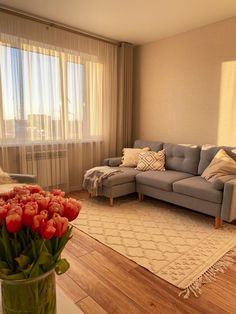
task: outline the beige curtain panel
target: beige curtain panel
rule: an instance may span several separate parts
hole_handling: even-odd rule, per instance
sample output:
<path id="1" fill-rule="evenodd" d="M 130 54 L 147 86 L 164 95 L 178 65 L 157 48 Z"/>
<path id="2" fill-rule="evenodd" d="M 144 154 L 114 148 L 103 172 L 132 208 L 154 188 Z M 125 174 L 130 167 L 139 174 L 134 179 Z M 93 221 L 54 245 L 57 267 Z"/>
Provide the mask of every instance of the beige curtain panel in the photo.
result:
<path id="1" fill-rule="evenodd" d="M 123 95 L 131 85 L 132 67 L 126 72 L 124 53 L 118 55 L 118 50 L 123 49 L 109 43 L 54 28 L 5 13 L 0 13 L 0 153 L 0 166 L 6 171 L 11 172 L 36 174 L 40 185 L 48 189 L 59 187 L 67 191 L 80 189 L 84 173 L 87 169 L 100 164 L 105 157 L 115 156 L 123 145 L 129 142 L 131 124 L 130 119 L 126 117 L 126 110 L 131 117 L 132 98 Z"/>

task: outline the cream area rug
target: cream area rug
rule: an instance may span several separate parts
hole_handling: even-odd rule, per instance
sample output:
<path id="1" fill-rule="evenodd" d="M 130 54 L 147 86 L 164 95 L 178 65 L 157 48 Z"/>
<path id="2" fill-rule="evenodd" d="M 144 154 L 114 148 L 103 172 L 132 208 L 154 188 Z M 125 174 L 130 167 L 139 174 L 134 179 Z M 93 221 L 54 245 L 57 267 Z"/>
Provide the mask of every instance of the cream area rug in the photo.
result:
<path id="1" fill-rule="evenodd" d="M 115 201 L 114 207 L 108 206 L 108 200 L 101 197 L 83 201 L 81 212 L 77 220 L 74 221 L 74 226 L 142 266 L 146 268 L 159 277 L 179 288 L 184 291 L 181 292 L 186 299 L 192 293 L 196 296 L 200 294 L 202 284 L 211 281 L 215 276 L 218 271 L 222 271 L 234 262 L 236 241 L 236 227 L 225 223 L 221 229 L 214 229 L 214 218 L 190 211 L 177 206 L 171 205 L 160 201 L 147 198 L 141 203 L 134 198 L 122 198 Z"/>

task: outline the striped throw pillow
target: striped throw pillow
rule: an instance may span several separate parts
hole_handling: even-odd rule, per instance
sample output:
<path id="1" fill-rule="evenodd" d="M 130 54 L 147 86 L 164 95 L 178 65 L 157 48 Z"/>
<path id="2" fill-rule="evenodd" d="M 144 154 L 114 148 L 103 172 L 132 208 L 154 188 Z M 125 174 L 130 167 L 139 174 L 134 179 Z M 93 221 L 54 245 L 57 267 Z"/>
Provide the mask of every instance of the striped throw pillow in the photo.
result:
<path id="1" fill-rule="evenodd" d="M 164 168 L 165 162 L 165 150 L 163 149 L 162 151 L 156 152 L 152 151 L 142 152 L 139 153 L 138 163 L 136 169 L 138 170 L 145 171 L 150 170 L 165 171 L 165 166 Z"/>

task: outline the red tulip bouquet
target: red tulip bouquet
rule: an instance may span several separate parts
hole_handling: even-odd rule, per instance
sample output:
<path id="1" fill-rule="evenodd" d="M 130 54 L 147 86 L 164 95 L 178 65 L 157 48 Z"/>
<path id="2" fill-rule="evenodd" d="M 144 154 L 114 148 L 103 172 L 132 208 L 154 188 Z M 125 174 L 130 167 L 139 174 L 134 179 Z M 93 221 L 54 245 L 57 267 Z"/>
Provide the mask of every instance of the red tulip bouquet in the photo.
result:
<path id="1" fill-rule="evenodd" d="M 3 313 L 22 313 L 19 311 L 30 313 L 55 313 L 55 282 L 54 269 L 57 274 L 62 274 L 69 268 L 69 264 L 66 259 L 61 259 L 61 254 L 66 244 L 71 237 L 72 228 L 68 223 L 77 217 L 80 211 L 81 205 L 79 201 L 71 198 L 65 198 L 65 193 L 60 190 L 53 190 L 52 193 L 43 191 L 38 185 L 15 187 L 11 192 L 0 195 L 0 278 L 2 281 L 2 293 Z M 26 289 L 22 287 L 26 285 Z"/>

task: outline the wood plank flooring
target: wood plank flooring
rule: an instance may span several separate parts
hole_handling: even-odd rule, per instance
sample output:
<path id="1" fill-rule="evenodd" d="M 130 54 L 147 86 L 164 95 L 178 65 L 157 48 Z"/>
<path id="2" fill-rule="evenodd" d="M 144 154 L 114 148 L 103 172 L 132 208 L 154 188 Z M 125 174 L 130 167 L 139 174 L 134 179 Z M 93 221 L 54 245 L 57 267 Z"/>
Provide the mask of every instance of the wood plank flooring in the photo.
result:
<path id="1" fill-rule="evenodd" d="M 178 296 L 179 289 L 164 281 L 145 269 L 84 233 L 74 228 L 73 237 L 63 252 L 63 256 L 69 260 L 71 266 L 67 273 L 61 276 L 57 276 L 57 283 L 73 301 L 84 313 L 89 314 L 120 313 L 121 314 L 138 313 L 189 313 L 193 314 L 198 313 L 236 313 L 236 263 L 223 274 L 219 274 L 216 281 L 205 285 L 202 290 L 203 292 L 199 298 L 191 297 L 188 300 Z M 85 192 L 77 192 L 69 195 L 73 197 L 80 199 L 89 197 Z"/>

